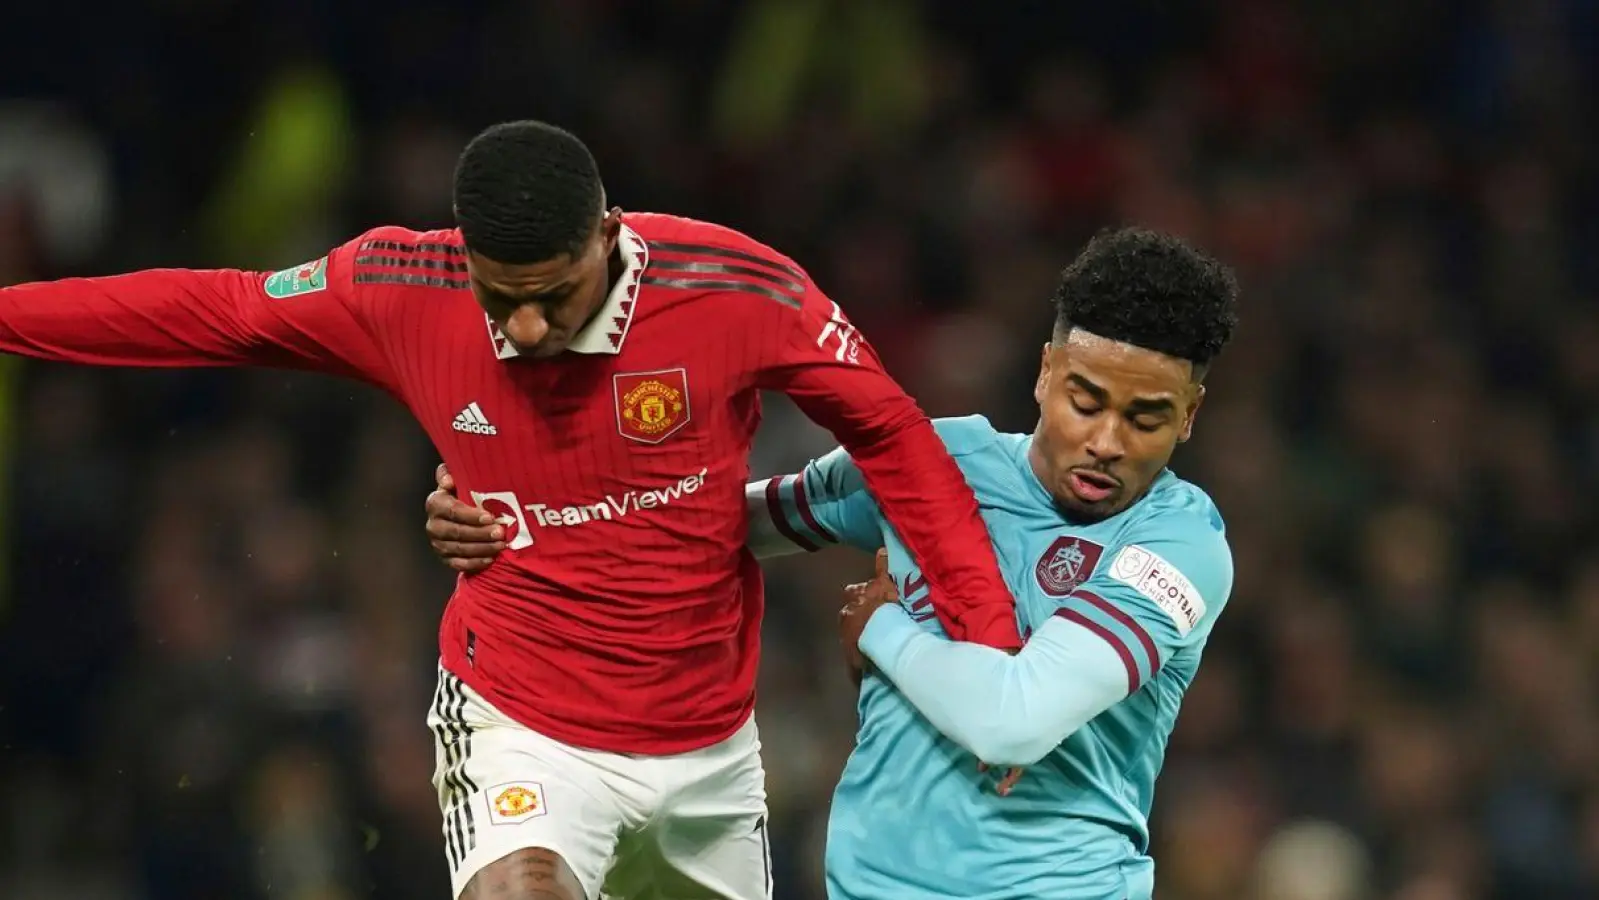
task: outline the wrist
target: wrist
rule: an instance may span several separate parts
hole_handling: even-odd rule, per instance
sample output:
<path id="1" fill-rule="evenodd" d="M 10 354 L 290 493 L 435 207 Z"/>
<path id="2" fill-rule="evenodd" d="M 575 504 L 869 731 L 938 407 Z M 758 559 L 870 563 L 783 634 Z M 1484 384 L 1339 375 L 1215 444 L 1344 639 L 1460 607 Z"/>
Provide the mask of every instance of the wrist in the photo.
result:
<path id="1" fill-rule="evenodd" d="M 872 612 L 857 642 L 857 646 L 861 653 L 885 673 L 891 673 L 895 663 L 904 648 L 922 631 L 897 604 L 884 604 Z"/>

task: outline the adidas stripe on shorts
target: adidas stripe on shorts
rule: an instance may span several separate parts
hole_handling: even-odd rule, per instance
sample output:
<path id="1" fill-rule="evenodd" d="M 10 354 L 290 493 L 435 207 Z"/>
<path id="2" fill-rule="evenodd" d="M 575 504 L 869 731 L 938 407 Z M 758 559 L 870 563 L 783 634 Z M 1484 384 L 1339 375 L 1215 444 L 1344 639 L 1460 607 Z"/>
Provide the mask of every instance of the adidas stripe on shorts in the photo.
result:
<path id="1" fill-rule="evenodd" d="M 481 869 L 517 850 L 543 847 L 558 853 L 572 868 L 589 900 L 700 900 L 771 900 L 772 885 L 764 779 L 757 728 L 753 718 L 731 737 L 711 747 L 671 756 L 643 756 L 586 750 L 558 742 L 507 718 L 442 667 L 428 722 L 435 736 L 436 766 L 433 780 L 443 815 L 445 852 L 456 898 Z"/>

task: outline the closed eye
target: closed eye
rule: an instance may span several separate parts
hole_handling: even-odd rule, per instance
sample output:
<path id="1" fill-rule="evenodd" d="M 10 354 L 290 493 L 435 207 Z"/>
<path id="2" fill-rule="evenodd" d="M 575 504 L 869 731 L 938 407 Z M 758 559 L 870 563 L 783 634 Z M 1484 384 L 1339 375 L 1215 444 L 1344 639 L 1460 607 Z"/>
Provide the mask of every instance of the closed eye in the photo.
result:
<path id="1" fill-rule="evenodd" d="M 528 295 L 521 300 L 525 303 L 536 303 L 546 306 L 558 306 L 571 297 L 574 291 L 574 285 L 565 285 L 559 287 Z"/>

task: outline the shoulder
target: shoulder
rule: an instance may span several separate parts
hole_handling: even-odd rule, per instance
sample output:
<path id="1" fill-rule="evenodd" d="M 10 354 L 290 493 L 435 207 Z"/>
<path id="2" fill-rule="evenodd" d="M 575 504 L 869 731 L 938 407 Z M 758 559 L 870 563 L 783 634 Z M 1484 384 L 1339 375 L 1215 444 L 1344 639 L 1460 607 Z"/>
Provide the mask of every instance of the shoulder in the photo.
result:
<path id="1" fill-rule="evenodd" d="M 806 272 L 788 256 L 734 229 L 702 221 L 663 214 L 633 213 L 624 215 L 624 222 L 646 245 L 646 263 L 640 284 L 697 304 L 712 302 L 716 308 L 707 315 L 732 317 L 739 321 L 776 315 L 781 319 L 814 304 L 815 286 Z M 754 297 L 773 302 L 749 303 Z"/>
<path id="2" fill-rule="evenodd" d="M 939 418 L 931 420 L 935 430 L 950 455 L 960 463 L 982 454 L 985 449 L 1003 448 L 1003 438 L 1014 437 L 996 431 L 984 416 L 977 415 L 963 417 Z M 852 480 L 852 485 L 859 481 L 859 476 L 852 459 L 843 447 L 839 447 L 813 462 L 812 466 L 828 473 L 840 473 Z"/>
<path id="3" fill-rule="evenodd" d="M 1225 521 L 1215 501 L 1200 487 L 1168 471 L 1160 477 L 1147 495 L 1129 511 L 1127 530 L 1130 535 L 1148 535 L 1179 536 L 1215 548 L 1226 549 Z"/>
<path id="4" fill-rule="evenodd" d="M 651 252 L 652 261 L 658 251 L 662 258 L 697 255 L 729 262 L 735 260 L 762 263 L 803 282 L 807 277 L 802 267 L 784 253 L 733 228 L 700 220 L 660 213 L 624 213 L 623 222 L 643 239 Z"/>
<path id="5" fill-rule="evenodd" d="M 419 231 L 399 226 L 379 226 L 357 236 L 336 249 L 329 260 L 329 278 L 359 292 L 375 287 L 403 287 L 460 290 L 470 288 L 464 243 L 457 229 Z"/>
<path id="6" fill-rule="evenodd" d="M 1202 619 L 1215 617 L 1230 596 L 1233 583 L 1233 560 L 1222 517 L 1214 502 L 1202 489 L 1167 473 L 1146 498 L 1129 511 L 1132 515 L 1115 542 L 1108 572 L 1110 577 L 1151 598 L 1178 619 L 1181 612 L 1191 627 Z"/>
<path id="7" fill-rule="evenodd" d="M 985 416 L 978 415 L 941 418 L 932 420 L 935 429 L 951 455 L 958 458 L 980 454 L 984 451 L 1004 450 L 1016 436 L 1002 433 L 996 430 Z"/>
<path id="8" fill-rule="evenodd" d="M 1033 516 L 1042 515 L 1055 519 L 1054 508 L 1029 472 L 1025 458 L 1025 447 L 1029 435 L 999 431 L 982 415 L 935 419 L 933 423 L 948 452 L 962 472 L 975 494 L 982 510 L 1000 508 Z"/>
<path id="9" fill-rule="evenodd" d="M 1225 523 L 1217 506 L 1204 490 L 1168 472 L 1161 476 L 1148 495 L 1131 509 L 1118 543 L 1166 547 L 1179 554 L 1194 567 L 1206 573 L 1211 581 L 1230 587 L 1232 574 L 1232 557 L 1225 531 Z"/>

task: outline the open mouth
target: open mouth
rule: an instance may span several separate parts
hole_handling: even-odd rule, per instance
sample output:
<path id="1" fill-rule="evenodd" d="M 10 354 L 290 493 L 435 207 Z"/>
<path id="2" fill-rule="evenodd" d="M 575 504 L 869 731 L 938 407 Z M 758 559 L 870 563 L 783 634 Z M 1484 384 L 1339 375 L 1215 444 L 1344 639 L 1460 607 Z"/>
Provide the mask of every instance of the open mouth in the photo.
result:
<path id="1" fill-rule="evenodd" d="M 1121 484 L 1119 480 L 1109 475 L 1091 470 L 1073 469 L 1068 474 L 1069 487 L 1074 495 L 1089 503 L 1098 503 L 1110 497 L 1120 488 Z"/>

